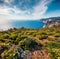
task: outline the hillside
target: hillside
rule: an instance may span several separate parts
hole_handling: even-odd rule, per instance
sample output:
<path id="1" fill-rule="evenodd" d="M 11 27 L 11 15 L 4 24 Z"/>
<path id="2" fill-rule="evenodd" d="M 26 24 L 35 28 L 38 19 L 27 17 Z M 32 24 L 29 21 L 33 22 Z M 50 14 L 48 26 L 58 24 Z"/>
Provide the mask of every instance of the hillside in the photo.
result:
<path id="1" fill-rule="evenodd" d="M 6 30 L 8 31 L 1 31 L 0 34 L 0 59 L 56 59 L 60 58 L 60 30 L 58 26 L 57 28 L 55 27 L 51 28 L 47 28 L 37 29 L 28 29 L 24 28 L 16 29 L 17 28 Z"/>
<path id="2" fill-rule="evenodd" d="M 55 25 L 56 26 L 60 26 L 60 17 L 49 17 L 51 18 L 40 19 L 40 21 L 42 21 L 45 25 L 42 27 L 53 27 Z"/>

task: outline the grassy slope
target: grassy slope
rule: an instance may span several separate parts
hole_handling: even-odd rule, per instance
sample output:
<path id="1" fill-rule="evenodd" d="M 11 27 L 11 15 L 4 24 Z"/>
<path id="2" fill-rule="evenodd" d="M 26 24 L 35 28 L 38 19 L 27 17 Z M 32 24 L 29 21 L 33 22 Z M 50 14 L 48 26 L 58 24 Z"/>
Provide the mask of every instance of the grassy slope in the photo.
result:
<path id="1" fill-rule="evenodd" d="M 36 29 L 23 29 L 25 28 L 18 29 L 14 29 L 16 28 L 12 29 L 8 30 L 9 31 L 0 32 L 0 57 L 2 57 L 2 59 L 7 59 L 11 58 L 9 59 L 17 58 L 18 59 L 20 56 L 20 52 L 18 52 L 18 47 L 20 47 L 24 50 L 28 50 L 31 51 L 31 55 L 33 56 L 32 59 L 36 59 L 34 58 L 39 59 L 56 59 L 60 58 L 60 29 L 59 31 L 60 28 L 58 27 L 56 28 L 50 28 Z M 42 57 L 38 57 L 38 55 L 40 56 Z"/>

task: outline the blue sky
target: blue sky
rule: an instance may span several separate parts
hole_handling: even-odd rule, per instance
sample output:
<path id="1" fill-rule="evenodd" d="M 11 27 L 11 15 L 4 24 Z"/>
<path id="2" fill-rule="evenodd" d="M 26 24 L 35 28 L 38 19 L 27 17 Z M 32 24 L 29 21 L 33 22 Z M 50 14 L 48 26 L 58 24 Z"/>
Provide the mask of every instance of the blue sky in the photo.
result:
<path id="1" fill-rule="evenodd" d="M 49 6 L 48 11 L 48 12 L 51 11 L 60 10 L 60 0 L 53 0 Z"/>
<path id="2" fill-rule="evenodd" d="M 55 17 L 53 16 L 57 17 L 55 16 L 60 16 L 60 12 L 59 14 L 60 10 L 60 0 L 0 0 L 0 19 L 2 17 L 3 19 L 3 17 L 9 19 L 19 19 L 19 20 L 23 19 L 27 20 L 28 19 L 38 19 L 46 17 L 52 17 L 50 16 Z M 5 16 L 6 17 L 4 17 L 4 16 Z M 8 17 L 7 18 L 7 16 L 8 16 Z"/>
<path id="3" fill-rule="evenodd" d="M 0 29 L 5 28 L 6 29 L 12 27 L 11 22 L 14 20 L 37 20 L 43 18 L 51 17 L 55 17 L 60 16 L 60 0 L 0 0 Z"/>
<path id="4" fill-rule="evenodd" d="M 46 17 L 55 17 L 60 16 L 60 0 L 53 0 L 50 5 L 49 5 L 47 10 L 45 14 L 48 16 Z"/>

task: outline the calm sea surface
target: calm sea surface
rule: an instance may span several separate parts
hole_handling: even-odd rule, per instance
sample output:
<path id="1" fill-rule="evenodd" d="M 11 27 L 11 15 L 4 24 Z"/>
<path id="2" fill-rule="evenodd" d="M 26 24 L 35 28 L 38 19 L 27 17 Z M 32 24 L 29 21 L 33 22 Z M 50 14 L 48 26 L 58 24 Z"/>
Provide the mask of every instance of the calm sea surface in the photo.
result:
<path id="1" fill-rule="evenodd" d="M 35 29 L 42 28 L 44 25 L 44 23 L 39 21 L 40 20 L 23 20 L 25 21 L 21 20 L 19 21 L 14 21 L 12 22 L 13 26 L 14 27 L 19 28 L 23 27 L 28 28 L 37 28 Z"/>

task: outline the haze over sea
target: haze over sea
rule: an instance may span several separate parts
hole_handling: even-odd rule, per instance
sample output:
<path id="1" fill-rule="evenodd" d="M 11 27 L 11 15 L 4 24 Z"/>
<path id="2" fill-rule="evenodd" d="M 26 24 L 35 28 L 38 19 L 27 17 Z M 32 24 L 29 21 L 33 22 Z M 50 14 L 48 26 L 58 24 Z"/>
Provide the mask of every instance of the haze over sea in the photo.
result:
<path id="1" fill-rule="evenodd" d="M 17 21 L 18 20 L 14 21 L 12 22 L 13 26 L 13 27 L 18 28 L 24 27 L 25 28 L 31 28 L 35 29 L 42 28 L 44 25 L 44 23 L 39 21 L 40 20 L 19 20 Z"/>

